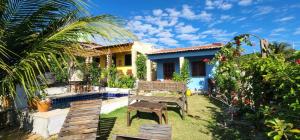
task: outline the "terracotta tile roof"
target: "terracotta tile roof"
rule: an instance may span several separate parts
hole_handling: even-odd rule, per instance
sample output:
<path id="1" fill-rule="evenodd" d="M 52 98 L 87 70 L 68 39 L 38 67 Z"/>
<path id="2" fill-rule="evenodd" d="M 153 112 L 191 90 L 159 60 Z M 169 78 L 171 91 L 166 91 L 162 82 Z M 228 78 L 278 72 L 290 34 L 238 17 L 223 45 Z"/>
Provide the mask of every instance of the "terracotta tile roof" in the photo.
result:
<path id="1" fill-rule="evenodd" d="M 182 52 L 193 51 L 207 50 L 212 49 L 218 49 L 224 46 L 222 43 L 212 43 L 212 44 L 201 46 L 188 47 L 182 48 L 169 49 L 165 49 L 149 53 L 147 54 L 150 55 L 159 54 L 174 53 Z"/>

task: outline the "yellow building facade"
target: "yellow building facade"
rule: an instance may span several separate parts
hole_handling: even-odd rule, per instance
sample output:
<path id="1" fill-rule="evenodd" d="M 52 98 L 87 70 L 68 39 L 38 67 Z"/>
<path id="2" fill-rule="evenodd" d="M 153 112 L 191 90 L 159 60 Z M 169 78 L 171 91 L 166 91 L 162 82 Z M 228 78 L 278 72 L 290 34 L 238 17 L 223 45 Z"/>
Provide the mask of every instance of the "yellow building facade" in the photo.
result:
<path id="1" fill-rule="evenodd" d="M 157 50 L 150 44 L 146 44 L 139 42 L 132 42 L 134 43 L 129 43 L 113 45 L 109 46 L 103 46 L 96 44 L 82 44 L 85 48 L 90 49 L 97 50 L 97 51 L 99 55 L 93 55 L 93 58 L 87 58 L 89 62 L 90 61 L 95 60 L 100 63 L 100 68 L 107 68 L 111 66 L 112 64 L 116 66 L 118 72 L 121 72 L 126 75 L 131 75 L 136 76 L 136 64 L 135 66 L 137 56 L 140 54 L 144 54 L 149 53 Z"/>

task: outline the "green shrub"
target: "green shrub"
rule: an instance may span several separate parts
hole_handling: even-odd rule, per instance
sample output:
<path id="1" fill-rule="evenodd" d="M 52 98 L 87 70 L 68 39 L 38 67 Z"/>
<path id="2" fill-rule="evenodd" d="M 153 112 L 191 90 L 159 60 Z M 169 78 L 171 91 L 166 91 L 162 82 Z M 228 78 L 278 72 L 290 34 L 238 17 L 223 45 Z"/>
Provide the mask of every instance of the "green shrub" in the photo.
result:
<path id="1" fill-rule="evenodd" d="M 141 54 L 139 54 L 136 60 L 137 72 L 137 78 L 141 80 L 145 80 L 146 76 L 146 61 L 147 59 L 145 55 Z"/>
<path id="2" fill-rule="evenodd" d="M 262 57 L 258 54 L 253 54 L 241 55 L 242 50 L 243 51 L 241 43 L 252 45 L 249 39 L 249 35 L 243 35 L 241 36 L 237 36 L 233 42 L 230 42 L 221 49 L 216 55 L 213 62 L 217 65 L 215 77 L 218 90 L 218 94 L 221 94 L 222 102 L 228 105 L 229 108 L 237 108 L 238 114 L 245 115 L 248 113 L 254 113 L 256 117 L 250 121 L 264 122 L 264 120 L 274 120 L 276 118 L 280 118 L 281 121 L 273 121 L 273 123 L 289 122 L 295 126 L 300 126 L 299 118 L 300 114 L 300 107 L 299 103 L 300 97 L 300 65 L 294 62 L 300 58 L 299 52 L 295 52 L 287 57 L 285 53 L 278 52 L 274 53 L 269 53 L 266 57 Z M 276 127 L 270 127 L 280 135 L 275 138 L 285 136 L 279 129 L 273 129 Z M 272 132 L 269 136 L 275 137 Z M 288 129 L 292 129 L 291 124 Z M 289 135 L 285 135 L 288 137 L 293 137 Z"/>
<path id="3" fill-rule="evenodd" d="M 98 63 L 94 62 L 93 63 L 89 65 L 88 72 L 88 73 L 90 76 L 91 80 L 91 84 L 94 85 L 98 85 L 100 84 L 101 70 Z"/>
<path id="4" fill-rule="evenodd" d="M 133 76 L 121 75 L 118 79 L 117 84 L 118 82 L 118 87 L 121 88 L 133 88 L 134 87 L 135 79 Z"/>
<path id="5" fill-rule="evenodd" d="M 189 65 L 189 61 L 186 59 L 185 59 L 182 66 L 180 70 L 180 74 L 179 74 L 175 72 L 173 74 L 173 80 L 179 82 L 183 82 L 188 84 L 191 78 L 190 77 Z"/>

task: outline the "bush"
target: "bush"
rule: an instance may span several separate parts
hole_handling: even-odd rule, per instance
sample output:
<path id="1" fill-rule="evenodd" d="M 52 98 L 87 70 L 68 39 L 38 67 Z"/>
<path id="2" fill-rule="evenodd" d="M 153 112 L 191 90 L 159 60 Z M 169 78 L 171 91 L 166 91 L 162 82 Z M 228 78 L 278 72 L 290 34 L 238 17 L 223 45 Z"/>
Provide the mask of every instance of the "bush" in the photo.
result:
<path id="1" fill-rule="evenodd" d="M 146 61 L 147 59 L 145 55 L 141 54 L 139 54 L 136 61 L 137 71 L 137 78 L 141 80 L 145 80 L 146 76 Z"/>
<path id="2" fill-rule="evenodd" d="M 135 79 L 133 76 L 122 75 L 118 78 L 117 83 L 119 84 L 117 84 L 118 86 L 116 87 L 123 88 L 132 88 L 134 87 Z"/>
<path id="3" fill-rule="evenodd" d="M 88 73 L 90 76 L 91 80 L 91 84 L 94 85 L 98 85 L 100 84 L 101 70 L 98 63 L 94 62 L 93 63 L 89 65 L 88 72 Z"/>
<path id="4" fill-rule="evenodd" d="M 242 49 L 240 44 L 243 42 L 249 45 L 251 45 L 248 35 L 235 37 L 234 42 L 230 42 L 217 53 L 214 59 L 214 64 L 218 63 L 215 74 L 216 83 L 219 91 L 219 97 L 222 97 L 222 102 L 228 105 L 229 108 L 235 108 L 237 112 L 230 112 L 233 113 L 243 115 L 254 113 L 256 117 L 253 121 L 271 123 L 276 117 L 281 123 L 285 121 L 294 124 L 289 126 L 300 126 L 299 118 L 300 114 L 300 107 L 299 103 L 300 97 L 300 65 L 295 62 L 295 60 L 299 59 L 299 52 L 295 52 L 292 56 L 285 56 L 285 53 L 279 53 L 281 52 L 267 54 L 267 57 L 260 57 L 259 54 L 250 54 L 241 56 Z M 285 135 L 289 137 L 291 135 Z M 275 131 L 280 131 L 278 130 L 272 130 Z"/>
<path id="5" fill-rule="evenodd" d="M 180 70 L 180 74 L 176 73 L 175 71 L 173 74 L 173 80 L 179 82 L 183 82 L 188 84 L 190 80 L 190 76 L 189 65 L 189 61 L 186 59 L 185 59 L 182 66 Z"/>

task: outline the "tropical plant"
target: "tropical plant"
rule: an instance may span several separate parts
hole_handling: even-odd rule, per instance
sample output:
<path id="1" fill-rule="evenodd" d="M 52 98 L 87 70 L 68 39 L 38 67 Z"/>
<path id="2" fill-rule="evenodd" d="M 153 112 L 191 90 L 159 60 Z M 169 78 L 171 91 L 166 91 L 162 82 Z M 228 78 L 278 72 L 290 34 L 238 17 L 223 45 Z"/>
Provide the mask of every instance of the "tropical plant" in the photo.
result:
<path id="1" fill-rule="evenodd" d="M 108 80 L 107 78 L 108 82 L 108 86 L 111 87 L 117 87 L 117 69 L 115 65 L 113 64 L 112 63 L 111 67 L 108 68 Z"/>
<path id="2" fill-rule="evenodd" d="M 65 63 L 60 63 L 62 64 L 58 65 L 54 62 L 50 62 L 49 65 L 50 63 L 50 70 L 54 75 L 55 77 L 55 81 L 59 83 L 67 83 L 68 81 L 69 76 L 68 69 L 69 71 L 69 66 Z M 63 59 L 62 58 L 58 58 L 59 61 Z"/>
<path id="3" fill-rule="evenodd" d="M 216 55 L 213 62 L 217 65 L 215 75 L 216 83 L 218 88 L 217 99 L 228 105 L 228 112 L 233 118 L 233 115 L 244 116 L 251 116 L 252 121 L 255 126 L 261 126 L 264 120 L 272 120 L 275 118 L 280 118 L 291 123 L 295 126 L 300 126 L 299 120 L 300 112 L 300 106 L 299 102 L 300 98 L 300 70 L 300 65 L 294 60 L 298 60 L 300 56 L 298 52 L 293 53 L 288 56 L 280 51 L 276 53 L 271 51 L 266 55 L 261 55 L 256 53 L 252 54 L 242 55 L 243 50 L 242 46 L 252 45 L 249 35 L 245 34 L 240 36 L 235 37 L 233 41 L 225 45 Z"/>
<path id="4" fill-rule="evenodd" d="M 269 46 L 270 52 L 276 54 L 284 54 L 285 58 L 288 58 L 292 56 L 292 55 L 295 51 L 290 44 L 283 42 L 272 42 Z"/>
<path id="5" fill-rule="evenodd" d="M 90 64 L 88 69 L 88 73 L 90 76 L 92 85 L 99 85 L 101 74 L 101 70 L 98 63 L 94 62 Z"/>
<path id="6" fill-rule="evenodd" d="M 141 80 L 145 80 L 146 76 L 146 61 L 147 59 L 145 55 L 141 54 L 139 54 L 136 60 L 137 74 L 137 78 Z"/>
<path id="7" fill-rule="evenodd" d="M 186 59 L 185 59 L 180 70 L 180 73 L 179 74 L 175 72 L 173 74 L 173 79 L 174 81 L 183 82 L 188 84 L 191 78 L 190 77 L 189 65 L 189 61 Z"/>
<path id="8" fill-rule="evenodd" d="M 30 0 L 1 0 L 0 4 L 0 86 L 1 84 L 0 94 L 10 94 L 12 97 L 16 92 L 16 85 L 21 85 L 24 89 L 27 95 L 32 94 L 28 89 L 31 87 L 41 88 L 37 79 L 37 75 L 43 75 L 44 72 L 51 67 L 50 62 L 60 67 L 62 63 L 68 64 L 65 59 L 59 60 L 56 58 L 65 58 L 67 55 L 70 59 L 74 59 L 73 52 L 81 48 L 79 41 L 82 42 L 89 42 L 94 37 L 99 37 L 118 42 L 121 39 L 127 39 L 133 37 L 126 29 L 122 28 L 123 21 L 115 17 L 110 15 L 90 16 L 86 9 L 88 5 L 85 0 L 38 0 L 34 1 Z"/>
<path id="9" fill-rule="evenodd" d="M 287 123 L 283 120 L 281 120 L 277 118 L 274 119 L 270 120 L 266 120 L 266 125 L 272 129 L 271 131 L 266 134 L 270 137 L 273 137 L 274 140 L 279 140 L 283 139 L 283 138 L 287 140 L 291 137 L 294 136 L 294 138 L 298 137 L 296 135 L 300 135 L 300 129 L 295 129 L 292 123 Z M 293 134 L 297 134 L 295 135 Z"/>
<path id="10" fill-rule="evenodd" d="M 122 75 L 118 76 L 117 84 L 118 82 L 117 86 L 118 85 L 117 87 L 122 88 L 132 88 L 134 87 L 135 79 L 133 76 L 129 75 L 130 76 L 126 75 Z"/>

